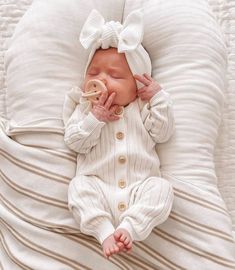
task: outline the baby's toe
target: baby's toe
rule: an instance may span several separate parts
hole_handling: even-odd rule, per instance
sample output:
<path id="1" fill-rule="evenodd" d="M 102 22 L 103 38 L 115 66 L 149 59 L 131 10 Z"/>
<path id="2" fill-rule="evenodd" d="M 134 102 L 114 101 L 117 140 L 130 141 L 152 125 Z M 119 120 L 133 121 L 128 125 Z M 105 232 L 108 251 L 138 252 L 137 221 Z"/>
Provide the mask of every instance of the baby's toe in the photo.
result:
<path id="1" fill-rule="evenodd" d="M 119 249 L 119 251 L 122 251 L 124 248 L 124 244 L 122 242 L 118 242 L 116 243 Z"/>
<path id="2" fill-rule="evenodd" d="M 114 235 L 115 240 L 118 241 L 120 239 L 121 235 L 122 235 L 120 231 L 116 230 L 118 231 L 115 231 L 113 235 Z"/>
<path id="3" fill-rule="evenodd" d="M 128 250 L 131 250 L 132 248 L 132 242 L 130 240 L 129 244 L 128 244 L 124 247 Z"/>
<path id="4" fill-rule="evenodd" d="M 104 254 L 105 252 L 105 257 L 108 258 L 109 258 L 109 257 L 111 254 L 111 252 L 109 248 L 107 248 L 106 250 L 105 248 Z"/>
<path id="5" fill-rule="evenodd" d="M 129 245 L 130 241 L 131 241 L 130 238 L 127 237 L 124 242 L 123 242 L 125 246 Z"/>
<path id="6" fill-rule="evenodd" d="M 127 238 L 124 234 L 120 237 L 120 241 L 125 242 L 125 241 Z"/>
<path id="7" fill-rule="evenodd" d="M 114 253 L 118 253 L 119 251 L 119 247 L 116 245 L 113 246 L 113 251 Z"/>

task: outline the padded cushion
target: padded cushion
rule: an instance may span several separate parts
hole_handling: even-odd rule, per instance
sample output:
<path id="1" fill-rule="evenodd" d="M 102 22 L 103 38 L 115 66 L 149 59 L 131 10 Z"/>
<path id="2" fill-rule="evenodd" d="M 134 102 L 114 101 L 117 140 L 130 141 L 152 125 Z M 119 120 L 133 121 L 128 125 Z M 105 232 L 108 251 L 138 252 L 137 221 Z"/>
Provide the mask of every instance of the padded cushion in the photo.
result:
<path id="1" fill-rule="evenodd" d="M 233 237 L 231 220 L 224 203 L 218 190 L 214 161 L 214 152 L 219 125 L 221 121 L 225 87 L 226 60 L 226 49 L 220 29 L 206 1 L 159 0 L 155 1 L 148 1 L 140 0 L 134 1 L 126 0 L 124 18 L 131 10 L 142 7 L 145 15 L 145 34 L 143 44 L 149 53 L 152 60 L 153 71 L 152 75 L 171 95 L 174 105 L 176 128 L 175 134 L 169 142 L 157 145 L 161 166 L 162 176 L 168 179 L 174 186 L 175 198 L 171 214 L 167 221 L 156 228 L 147 241 L 152 244 L 154 240 L 158 244 L 155 249 L 156 253 L 165 256 L 169 261 L 188 269 L 223 269 L 235 267 L 235 246 Z M 224 237 L 230 236 L 225 241 Z"/>
<path id="2" fill-rule="evenodd" d="M 146 241 L 136 244 L 132 255 L 129 256 L 128 266 L 137 261 L 142 263 L 136 268 L 167 269 L 231 269 L 235 267 L 234 256 L 235 252 L 231 222 L 224 204 L 217 189 L 213 158 L 214 147 L 220 121 L 223 102 L 224 78 L 226 66 L 226 49 L 218 26 L 205 0 L 171 0 L 125 0 L 124 18 L 133 9 L 143 7 L 145 18 L 145 28 L 144 45 L 151 56 L 153 67 L 153 75 L 171 95 L 174 102 L 176 129 L 174 137 L 167 143 L 158 145 L 157 150 L 160 157 L 163 176 L 173 183 L 175 194 L 174 205 L 170 216 L 166 222 L 155 229 Z M 91 8 L 95 7 L 108 19 L 122 19 L 123 1 L 116 1 L 36 0 L 18 26 L 6 57 L 8 87 L 7 98 L 7 111 L 10 122 L 8 134 L 26 137 L 33 131 L 49 133 L 53 139 L 53 130 L 63 136 L 62 109 L 65 95 L 72 85 L 80 83 L 87 56 L 78 43 L 78 38 L 81 27 Z M 40 153 L 34 160 L 52 171 L 60 164 L 62 175 L 68 168 L 65 163 L 59 163 L 54 159 L 47 159 Z M 63 216 L 43 206 L 38 212 L 48 220 L 55 216 L 60 228 L 65 222 Z M 54 237 L 50 235 L 48 239 L 40 230 L 42 240 L 46 240 L 46 249 L 51 248 Z M 76 250 L 70 242 L 66 249 Z M 95 264 L 95 261 L 89 260 L 86 265 Z M 42 187 L 41 194 L 46 194 L 47 190 Z M 31 137 L 31 140 L 38 141 L 40 137 Z M 27 205 L 34 204 L 27 197 Z M 25 163 L 30 156 L 25 155 Z M 30 181 L 36 183 L 32 175 Z M 86 249 L 88 255 L 92 249 Z M 104 267 L 112 263 L 111 259 Z M 63 191 L 66 195 L 67 187 Z M 48 258 L 44 263 L 49 263 Z M 77 260 L 76 254 L 73 260 Z"/>
<path id="3" fill-rule="evenodd" d="M 143 43 L 150 55 L 152 60 L 153 70 L 152 74 L 171 95 L 174 102 L 174 106 L 176 126 L 176 132 L 171 141 L 165 144 L 159 144 L 157 148 L 161 159 L 162 171 L 169 171 L 182 179 L 192 183 L 216 185 L 216 178 L 214 168 L 213 156 L 215 143 L 221 118 L 225 85 L 226 59 L 226 49 L 221 32 L 213 15 L 206 1 L 184 1 L 180 0 L 172 1 L 150 1 L 136 0 L 134 6 L 131 0 L 127 0 L 125 8 L 125 16 L 133 9 L 142 7 L 145 15 L 145 34 Z"/>
<path id="4" fill-rule="evenodd" d="M 65 93 L 75 84 L 79 84 L 87 58 L 87 53 L 82 50 L 79 41 L 79 34 L 82 26 L 89 13 L 94 7 L 101 12 L 105 19 L 110 20 L 121 20 L 124 2 L 124 0 L 118 1 L 113 0 L 109 1 L 84 0 L 80 1 L 74 0 L 67 1 L 61 0 L 56 1 L 52 0 L 35 0 L 29 10 L 23 17 L 17 26 L 5 57 L 7 77 L 7 91 L 6 104 L 7 116 L 10 120 L 8 130 L 8 135 L 15 135 L 30 132 L 47 132 L 49 127 L 51 132 L 63 133 L 62 110 Z"/>

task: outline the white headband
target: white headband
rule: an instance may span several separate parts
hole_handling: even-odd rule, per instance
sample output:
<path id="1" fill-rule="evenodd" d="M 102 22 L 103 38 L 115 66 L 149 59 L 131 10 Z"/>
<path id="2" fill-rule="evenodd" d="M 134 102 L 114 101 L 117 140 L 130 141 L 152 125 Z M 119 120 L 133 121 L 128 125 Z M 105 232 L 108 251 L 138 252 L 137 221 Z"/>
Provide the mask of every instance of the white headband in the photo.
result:
<path id="1" fill-rule="evenodd" d="M 151 75 L 151 62 L 150 58 L 148 54 L 141 44 L 143 37 L 143 15 L 141 11 L 137 10 L 130 13 L 127 17 L 123 25 L 121 23 L 112 21 L 106 22 L 102 16 L 97 10 L 93 9 L 87 19 L 81 31 L 80 37 L 80 41 L 82 45 L 85 49 L 91 48 L 91 50 L 85 70 L 85 73 L 93 57 L 96 50 L 100 48 L 105 49 L 112 47 L 116 47 L 119 53 L 125 53 L 126 58 L 133 75 L 135 74 L 139 74 L 141 75 L 145 73 Z"/>

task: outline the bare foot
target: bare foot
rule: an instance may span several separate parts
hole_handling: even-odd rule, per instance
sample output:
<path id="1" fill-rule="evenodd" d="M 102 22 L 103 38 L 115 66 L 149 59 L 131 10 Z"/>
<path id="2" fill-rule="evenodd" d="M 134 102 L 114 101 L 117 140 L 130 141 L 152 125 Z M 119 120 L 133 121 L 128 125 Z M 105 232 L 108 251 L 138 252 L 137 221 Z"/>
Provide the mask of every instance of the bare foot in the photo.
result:
<path id="1" fill-rule="evenodd" d="M 107 259 L 108 258 L 112 255 L 118 253 L 120 251 L 113 234 L 112 234 L 104 240 L 102 244 L 104 255 Z"/>
<path id="2" fill-rule="evenodd" d="M 124 248 L 120 248 L 120 251 L 125 251 L 130 252 L 132 248 L 132 240 L 130 235 L 128 231 L 124 229 L 122 229 L 120 228 L 115 231 L 113 235 L 114 235 L 114 239 L 116 240 L 117 244 L 117 245 L 121 247 L 121 244 L 125 245 L 124 246 Z"/>

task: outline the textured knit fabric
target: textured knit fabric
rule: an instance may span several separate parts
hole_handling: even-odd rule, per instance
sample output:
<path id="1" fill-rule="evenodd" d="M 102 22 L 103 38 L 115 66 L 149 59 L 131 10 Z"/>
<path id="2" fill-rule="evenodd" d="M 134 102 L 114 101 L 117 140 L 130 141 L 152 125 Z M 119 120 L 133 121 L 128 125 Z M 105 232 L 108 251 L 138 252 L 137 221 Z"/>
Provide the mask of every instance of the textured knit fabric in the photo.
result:
<path id="1" fill-rule="evenodd" d="M 82 232 L 95 236 L 101 244 L 105 238 L 112 234 L 117 226 L 128 230 L 133 240 L 142 240 L 146 238 L 155 226 L 165 221 L 170 213 L 173 199 L 172 187 L 165 179 L 160 178 L 159 159 L 155 149 L 155 144 L 167 141 L 170 137 L 174 129 L 174 124 L 171 101 L 168 93 L 162 90 L 147 103 L 143 103 L 139 98 L 124 108 L 123 114 L 118 121 L 106 123 L 98 121 L 88 109 L 89 103 L 79 103 L 66 126 L 65 133 L 65 141 L 68 146 L 78 153 L 76 177 L 71 182 L 69 188 L 69 205 Z"/>
<path id="2" fill-rule="evenodd" d="M 143 38 L 144 30 L 143 18 L 143 14 L 140 10 L 136 10 L 130 13 L 125 20 L 124 25 L 117 21 L 110 21 L 106 22 L 102 15 L 95 9 L 90 13 L 81 31 L 80 37 L 80 41 L 82 45 L 85 49 L 90 49 L 90 53 L 85 70 L 85 74 L 88 67 L 95 53 L 98 48 L 107 49 L 111 47 L 116 47 L 119 53 L 125 53 L 126 59 L 131 70 L 133 74 L 145 74 L 143 73 L 151 74 L 152 69 L 151 62 L 149 55 L 141 43 Z M 143 86 L 137 82 L 138 88 Z"/>
<path id="3" fill-rule="evenodd" d="M 33 269 L 42 270 L 89 270 L 93 269 L 112 270 L 183 270 L 228 270 L 235 269 L 235 254 L 234 241 L 231 236 L 232 229 L 230 217 L 218 191 L 217 185 L 224 196 L 235 227 L 235 71 L 235 0 L 210 0 L 215 14 L 210 11 L 207 1 L 181 0 L 149 0 L 108 0 L 104 1 L 82 0 L 42 0 L 38 1 L 24 0 L 1 0 L 0 11 L 1 38 L 0 45 L 0 103 L 1 119 L 5 111 L 14 128 L 18 128 L 17 141 L 7 136 L 4 126 L 0 124 L 0 239 L 0 269 L 9 270 Z M 145 35 L 144 44 L 150 54 L 153 65 L 153 75 L 170 94 L 174 104 L 174 114 L 176 122 L 176 131 L 174 137 L 162 147 L 160 159 L 162 176 L 170 181 L 174 187 L 174 201 L 172 210 L 167 221 L 155 228 L 145 241 L 135 242 L 131 254 L 114 255 L 109 261 L 104 257 L 102 250 L 96 240 L 81 233 L 67 206 L 67 197 L 68 185 L 75 173 L 76 165 L 76 155 L 63 144 L 63 123 L 61 113 L 65 95 L 72 85 L 80 83 L 88 55 L 81 47 L 78 38 L 81 28 L 92 7 L 97 8 L 107 20 L 122 20 L 134 9 L 144 4 Z M 217 121 L 215 117 L 221 110 L 217 100 L 223 100 L 221 91 L 226 98 L 224 114 L 217 119 L 221 121 L 221 129 L 216 133 Z M 213 164 L 208 163 L 209 155 L 216 160 L 218 184 L 211 185 L 214 172 Z M 224 55 L 228 55 L 228 68 L 226 72 L 226 87 L 221 86 L 224 74 L 223 61 Z M 6 73 L 3 69 L 3 61 L 9 48 L 8 55 L 11 59 Z M 214 138 L 219 133 L 220 138 L 215 157 L 213 153 Z M 33 3 L 28 12 L 17 26 L 17 31 L 11 39 L 16 25 L 32 1 Z M 221 27 L 225 36 L 227 48 L 221 50 Z M 24 143 L 18 142 L 19 136 Z M 213 19 L 216 15 L 218 22 Z"/>

